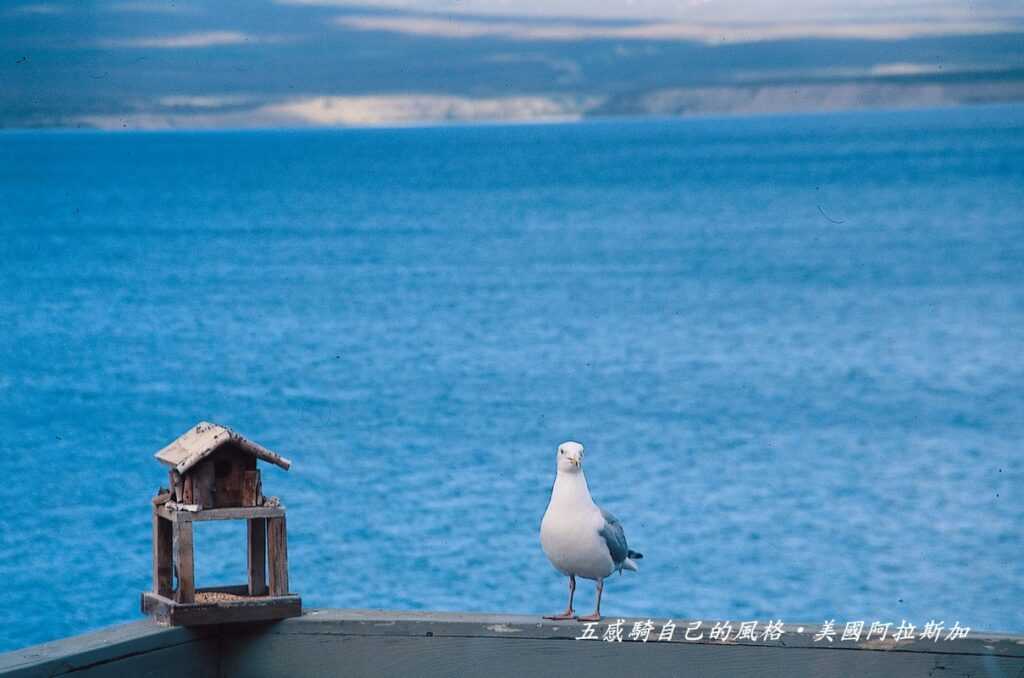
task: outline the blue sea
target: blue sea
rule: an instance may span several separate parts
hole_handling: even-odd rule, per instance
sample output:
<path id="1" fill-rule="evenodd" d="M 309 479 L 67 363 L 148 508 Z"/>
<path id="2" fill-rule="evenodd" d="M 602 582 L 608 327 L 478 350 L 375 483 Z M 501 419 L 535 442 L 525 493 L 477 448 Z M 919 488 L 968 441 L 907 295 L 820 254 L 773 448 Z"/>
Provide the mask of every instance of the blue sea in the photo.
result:
<path id="1" fill-rule="evenodd" d="M 139 618 L 139 596 L 150 578 L 150 498 L 167 478 L 152 454 L 201 419 L 222 423 L 293 460 L 293 470 L 264 469 L 263 489 L 289 506 L 291 582 L 307 606 L 549 613 L 564 609 L 566 582 L 548 565 L 537 540 L 561 440 L 586 444 L 585 468 L 595 499 L 622 519 L 631 547 L 646 554 L 640 569 L 607 582 L 605 615 L 745 620 L 928 622 L 1024 633 L 1024 106 L 829 115 L 328 131 L 124 133 L 26 131 L 0 133 L 0 650 Z M 198 585 L 244 582 L 244 527 L 225 523 L 197 528 Z M 593 586 L 578 590 L 577 610 L 591 610 Z"/>

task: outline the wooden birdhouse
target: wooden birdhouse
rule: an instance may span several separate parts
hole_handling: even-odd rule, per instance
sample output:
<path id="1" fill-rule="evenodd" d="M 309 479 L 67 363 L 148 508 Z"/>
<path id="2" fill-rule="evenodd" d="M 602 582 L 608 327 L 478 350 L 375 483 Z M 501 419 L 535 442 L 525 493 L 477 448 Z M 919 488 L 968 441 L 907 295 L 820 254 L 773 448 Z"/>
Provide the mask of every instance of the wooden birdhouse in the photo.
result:
<path id="1" fill-rule="evenodd" d="M 285 508 L 276 497 L 264 498 L 258 460 L 266 461 L 287 471 L 290 461 L 223 426 L 202 422 L 155 454 L 156 458 L 169 467 L 169 489 L 162 488 L 152 502 L 153 556 L 152 591 L 143 592 L 142 609 L 162 623 L 173 625 L 192 625 L 277 619 L 301 615 L 301 598 L 289 591 Z M 235 586 L 196 588 L 194 563 L 193 532 L 194 524 L 212 520 L 245 520 L 247 525 L 247 583 Z"/>

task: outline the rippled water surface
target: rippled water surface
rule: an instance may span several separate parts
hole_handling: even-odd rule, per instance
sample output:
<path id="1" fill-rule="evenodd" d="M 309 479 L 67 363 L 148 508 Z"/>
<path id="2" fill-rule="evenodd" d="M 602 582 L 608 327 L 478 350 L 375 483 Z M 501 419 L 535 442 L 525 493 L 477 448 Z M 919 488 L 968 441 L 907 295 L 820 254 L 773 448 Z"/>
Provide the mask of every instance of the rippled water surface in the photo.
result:
<path id="1" fill-rule="evenodd" d="M 200 419 L 222 422 L 295 460 L 293 471 L 264 470 L 264 489 L 288 504 L 293 588 L 312 606 L 551 612 L 563 607 L 565 583 L 547 564 L 536 537 L 553 476 L 555 445 L 571 437 L 587 444 L 586 470 L 596 499 L 623 519 L 631 546 L 646 553 L 640 574 L 617 577 L 606 586 L 605 614 L 800 621 L 938 619 L 997 630 L 1024 631 L 1024 501 L 1024 108 L 1004 107 L 924 112 L 536 126 L 271 133 L 0 133 L 0 647 L 7 649 L 138 617 L 138 592 L 149 585 L 149 498 L 166 477 L 151 454 Z M 202 524 L 197 535 L 200 585 L 244 581 L 243 527 Z M 584 585 L 578 608 L 588 609 L 593 587 Z"/>

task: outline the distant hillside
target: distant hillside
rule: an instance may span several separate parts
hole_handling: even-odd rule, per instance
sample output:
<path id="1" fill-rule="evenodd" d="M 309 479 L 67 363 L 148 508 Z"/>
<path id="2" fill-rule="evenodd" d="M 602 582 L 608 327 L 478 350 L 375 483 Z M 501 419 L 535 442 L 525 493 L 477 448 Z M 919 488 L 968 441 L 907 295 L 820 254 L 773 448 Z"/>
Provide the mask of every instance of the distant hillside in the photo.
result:
<path id="1" fill-rule="evenodd" d="M 749 113 L 943 105 L 1024 100 L 1024 27 L 1013 17 L 945 26 L 932 23 L 810 27 L 775 25 L 756 30 L 742 26 L 700 27 L 691 24 L 442 14 L 360 7 L 289 4 L 255 0 L 234 13 L 218 3 L 132 3 L 108 1 L 87 6 L 74 2 L 6 5 L 0 14 L 0 127 L 194 128 L 360 125 L 473 120 L 522 120 L 583 117 Z"/>

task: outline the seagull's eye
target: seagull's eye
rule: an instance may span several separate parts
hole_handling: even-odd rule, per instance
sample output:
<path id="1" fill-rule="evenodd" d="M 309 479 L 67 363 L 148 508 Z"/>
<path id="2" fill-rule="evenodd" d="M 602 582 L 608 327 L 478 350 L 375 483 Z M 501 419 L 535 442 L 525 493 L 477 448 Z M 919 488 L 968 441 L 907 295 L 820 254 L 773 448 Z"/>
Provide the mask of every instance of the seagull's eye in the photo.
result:
<path id="1" fill-rule="evenodd" d="M 564 450 L 560 448 L 559 450 L 559 454 L 564 454 Z"/>

